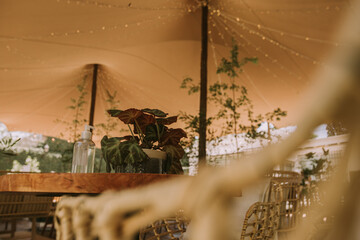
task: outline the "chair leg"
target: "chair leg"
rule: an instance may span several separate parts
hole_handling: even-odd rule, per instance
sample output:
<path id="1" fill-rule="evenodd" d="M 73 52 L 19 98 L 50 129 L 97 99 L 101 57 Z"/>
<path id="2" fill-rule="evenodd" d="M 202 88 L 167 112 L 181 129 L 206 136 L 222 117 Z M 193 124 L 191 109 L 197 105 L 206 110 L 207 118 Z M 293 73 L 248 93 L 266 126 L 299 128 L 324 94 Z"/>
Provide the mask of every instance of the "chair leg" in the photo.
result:
<path id="1" fill-rule="evenodd" d="M 47 227 L 50 226 L 51 226 L 50 231 L 48 235 L 51 238 L 55 236 L 53 236 L 55 231 L 53 219 L 53 216 L 50 216 L 46 218 L 45 223 L 42 229 L 41 234 L 43 236 L 45 236 L 45 232 Z"/>
<path id="2" fill-rule="evenodd" d="M 15 220 L 11 220 L 11 237 L 12 239 L 15 235 L 16 229 L 16 220 L 14 219 Z"/>
<path id="3" fill-rule="evenodd" d="M 41 235 L 44 235 L 46 228 L 49 223 L 49 218 L 48 216 L 45 220 L 45 222 L 41 232 Z"/>
<path id="4" fill-rule="evenodd" d="M 32 222 L 32 239 L 36 239 L 36 218 L 34 217 L 35 218 L 31 218 Z"/>
<path id="5" fill-rule="evenodd" d="M 50 238 L 52 238 L 56 235 L 54 233 L 55 231 L 54 222 L 51 227 L 51 229 L 49 235 Z"/>

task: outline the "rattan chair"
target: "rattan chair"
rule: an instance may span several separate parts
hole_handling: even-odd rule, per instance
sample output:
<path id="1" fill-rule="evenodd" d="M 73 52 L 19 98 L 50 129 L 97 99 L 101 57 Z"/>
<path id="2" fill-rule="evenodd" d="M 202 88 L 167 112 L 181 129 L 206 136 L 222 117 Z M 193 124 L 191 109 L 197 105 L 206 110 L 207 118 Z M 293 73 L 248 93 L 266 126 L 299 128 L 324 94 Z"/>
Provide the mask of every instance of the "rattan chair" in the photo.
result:
<path id="1" fill-rule="evenodd" d="M 142 229 L 141 230 L 139 234 L 139 240 L 145 240 L 143 239 L 150 240 L 170 240 L 181 239 L 184 232 L 186 231 L 189 221 L 181 215 L 171 218 L 165 218 L 154 222 L 148 226 Z"/>
<path id="2" fill-rule="evenodd" d="M 47 217 L 50 213 L 53 206 L 53 197 L 49 197 L 37 196 L 29 194 L 17 193 L 2 193 L 0 196 L 0 221 L 5 223 L 11 223 L 12 226 L 10 230 L 6 229 L 1 233 L 10 233 L 12 238 L 16 230 L 16 220 L 23 218 L 32 218 L 32 231 L 34 235 L 36 232 L 36 227 L 35 223 L 36 218 L 41 217 Z"/>
<path id="3" fill-rule="evenodd" d="M 272 177 L 267 198 L 267 202 L 280 202 L 280 209 L 279 232 L 284 232 L 293 230 L 296 226 L 299 218 L 300 210 L 301 179 L 301 175 L 295 172 L 278 171 L 274 171 L 271 177 Z"/>
<path id="4" fill-rule="evenodd" d="M 251 240 L 260 239 L 264 240 L 273 239 L 275 233 L 278 228 L 280 208 L 279 210 L 279 204 L 274 202 L 257 202 L 250 206 L 250 207 L 246 214 L 244 222 L 240 239 L 243 240 Z"/>
<path id="5" fill-rule="evenodd" d="M 299 173 L 290 171 L 285 171 L 275 170 L 270 173 L 272 179 L 285 180 L 289 180 L 297 181 L 301 182 L 301 175 Z"/>

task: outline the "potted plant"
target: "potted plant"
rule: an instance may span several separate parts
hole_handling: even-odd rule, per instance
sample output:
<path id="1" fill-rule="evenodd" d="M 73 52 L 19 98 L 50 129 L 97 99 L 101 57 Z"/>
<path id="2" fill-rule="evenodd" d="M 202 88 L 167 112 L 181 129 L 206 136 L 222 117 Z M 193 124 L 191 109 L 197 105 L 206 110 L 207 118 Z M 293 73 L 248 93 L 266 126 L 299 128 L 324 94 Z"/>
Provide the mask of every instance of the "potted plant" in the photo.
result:
<path id="1" fill-rule="evenodd" d="M 166 117 L 169 114 L 157 109 L 140 109 L 131 108 L 126 110 L 107 110 L 112 117 L 117 117 L 128 126 L 131 134 L 126 136 L 109 138 L 105 135 L 101 141 L 101 148 L 103 156 L 106 162 L 106 168 L 108 173 L 113 169 L 117 172 L 125 172 L 140 173 L 144 172 L 159 173 L 182 174 L 183 172 L 180 161 L 184 154 L 184 150 L 180 144 L 180 139 L 187 136 L 185 131 L 179 128 L 174 129 L 166 127 L 177 121 L 177 116 Z"/>

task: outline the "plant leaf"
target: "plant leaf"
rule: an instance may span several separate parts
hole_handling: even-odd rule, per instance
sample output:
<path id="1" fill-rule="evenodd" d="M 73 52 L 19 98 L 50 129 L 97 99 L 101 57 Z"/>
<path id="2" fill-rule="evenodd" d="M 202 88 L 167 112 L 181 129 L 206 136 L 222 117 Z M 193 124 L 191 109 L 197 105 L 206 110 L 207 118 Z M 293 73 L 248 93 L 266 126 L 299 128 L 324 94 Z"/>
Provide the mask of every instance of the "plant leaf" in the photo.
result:
<path id="1" fill-rule="evenodd" d="M 117 117 L 126 124 L 132 124 L 136 121 L 134 120 L 137 119 L 144 114 L 143 113 L 143 112 L 137 109 L 131 108 L 124 111 L 122 111 L 118 114 L 115 116 Z"/>
<path id="2" fill-rule="evenodd" d="M 130 140 L 131 141 L 122 142 L 122 144 L 120 146 L 120 150 L 124 157 L 124 163 L 126 164 L 130 164 L 135 166 L 135 169 L 138 169 L 140 165 L 139 163 L 140 163 L 148 158 L 148 157 L 136 141 Z"/>
<path id="3" fill-rule="evenodd" d="M 173 160 L 174 159 L 181 159 L 185 153 L 184 149 L 178 144 L 174 145 L 167 145 L 163 146 L 163 151 L 165 151 L 169 157 Z"/>
<path id="4" fill-rule="evenodd" d="M 128 141 L 134 139 L 135 137 L 136 142 L 140 142 L 138 141 L 140 140 L 138 136 L 134 136 L 134 137 L 131 135 L 127 135 L 122 137 L 123 139 Z"/>
<path id="5" fill-rule="evenodd" d="M 167 125 L 169 125 L 173 123 L 177 122 L 177 116 L 170 116 L 172 117 L 164 118 L 159 118 L 155 120 L 160 124 Z"/>
<path id="6" fill-rule="evenodd" d="M 249 58 L 248 57 L 244 59 L 248 62 L 257 63 L 258 62 L 258 58 L 257 57 Z"/>
<path id="7" fill-rule="evenodd" d="M 145 139 L 146 141 L 155 142 L 159 140 L 159 138 L 158 134 L 160 135 L 160 139 L 161 137 L 167 129 L 167 127 L 161 124 L 158 124 L 158 130 L 157 127 L 155 124 L 152 124 L 147 126 L 145 134 Z M 159 133 L 158 131 L 159 129 Z"/>
<path id="8" fill-rule="evenodd" d="M 157 117 L 165 117 L 169 114 L 157 109 L 153 109 L 145 108 L 146 109 L 142 109 L 141 111 L 151 114 Z"/>
<path id="9" fill-rule="evenodd" d="M 142 114 L 138 119 L 137 117 L 137 123 L 138 123 L 140 128 L 143 133 L 147 131 L 146 130 L 147 126 L 148 126 L 155 123 L 155 117 L 151 115 L 146 114 Z M 137 128 L 134 128 L 134 133 L 136 133 L 137 135 L 138 131 L 137 133 Z"/>
<path id="10" fill-rule="evenodd" d="M 183 170 L 181 165 L 180 160 L 183 156 L 185 153 L 185 152 L 182 147 L 178 144 L 176 145 L 165 145 L 163 148 L 163 149 L 167 154 L 168 159 L 167 160 L 171 162 L 170 168 L 168 172 L 170 174 L 183 174 Z"/>
<path id="11" fill-rule="evenodd" d="M 133 165 L 137 173 L 140 171 L 141 165 L 140 163 L 148 157 L 143 151 L 139 145 L 136 141 L 132 139 L 127 141 L 123 141 L 128 137 L 124 137 L 118 138 L 119 137 L 109 138 L 105 135 L 101 141 L 101 145 L 102 153 L 107 165 L 107 171 L 110 172 L 111 170 L 110 166 L 115 169 L 118 166 Z"/>
<path id="12" fill-rule="evenodd" d="M 108 111 L 107 109 L 108 115 L 109 113 L 111 117 L 117 117 L 122 111 L 123 113 L 123 110 L 109 109 Z"/>
<path id="13" fill-rule="evenodd" d="M 101 142 L 101 148 L 103 157 L 107 165 L 107 171 L 110 172 L 111 170 L 110 166 L 111 164 L 114 169 L 116 165 L 121 165 L 124 161 L 120 149 L 121 140 L 123 140 L 123 138 L 119 138 L 115 137 L 113 138 L 109 138 L 105 135 L 102 139 Z"/>
<path id="14" fill-rule="evenodd" d="M 184 174 L 180 160 L 176 159 L 177 160 L 173 160 L 171 164 L 170 168 L 168 172 L 168 174 Z"/>
<path id="15" fill-rule="evenodd" d="M 186 132 L 182 129 L 179 128 L 175 129 L 168 129 L 168 131 L 164 133 L 164 134 L 161 138 L 161 144 L 162 146 L 170 144 L 171 145 L 177 145 L 180 141 L 181 138 L 186 137 L 188 137 L 187 136 Z"/>
<path id="16" fill-rule="evenodd" d="M 146 128 L 145 136 L 145 140 L 149 142 L 149 141 L 152 142 L 158 141 L 157 130 L 157 128 L 155 124 L 150 124 L 152 125 L 148 125 Z"/>

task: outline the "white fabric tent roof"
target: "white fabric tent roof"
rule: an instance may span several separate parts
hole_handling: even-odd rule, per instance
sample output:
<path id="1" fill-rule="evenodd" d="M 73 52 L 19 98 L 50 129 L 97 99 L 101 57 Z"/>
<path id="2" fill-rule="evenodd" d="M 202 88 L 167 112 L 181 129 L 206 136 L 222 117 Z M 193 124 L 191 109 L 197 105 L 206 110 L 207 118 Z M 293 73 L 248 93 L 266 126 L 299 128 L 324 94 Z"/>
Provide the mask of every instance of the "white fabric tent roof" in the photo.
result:
<path id="1" fill-rule="evenodd" d="M 188 96 L 185 90 L 180 90 L 180 83 L 188 76 L 200 81 L 200 46 L 201 4 L 195 0 L 130 0 L 126 1 L 104 0 L 1 0 L 0 5 L 0 121 L 5 123 L 10 130 L 22 130 L 57 136 L 64 131 L 64 126 L 54 120 L 71 121 L 73 112 L 67 108 L 78 94 L 76 87 L 87 74 L 87 91 L 84 117 L 88 119 L 92 76 L 91 64 L 100 64 L 95 124 L 105 122 L 106 90 L 117 91 L 121 110 L 129 107 L 142 108 L 157 108 L 174 115 L 182 111 L 195 113 L 199 106 L 198 96 Z M 271 1 L 257 0 L 221 1 L 209 0 L 209 62 L 208 75 L 210 83 L 227 78 L 216 74 L 216 67 L 222 57 L 228 57 L 233 37 L 238 42 L 240 57 L 258 57 L 260 63 L 246 65 L 239 81 L 247 87 L 258 112 L 266 112 L 278 107 L 288 111 L 288 116 L 281 125 L 293 124 L 297 116 L 297 108 L 303 92 L 312 82 L 311 77 L 314 71 L 323 66 L 323 61 L 332 49 L 342 44 L 336 41 L 336 30 L 342 18 L 351 8 L 351 1 L 343 0 L 275 0 Z M 97 135 L 96 142 L 102 137 Z"/>

